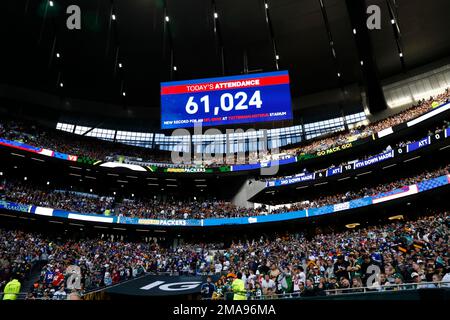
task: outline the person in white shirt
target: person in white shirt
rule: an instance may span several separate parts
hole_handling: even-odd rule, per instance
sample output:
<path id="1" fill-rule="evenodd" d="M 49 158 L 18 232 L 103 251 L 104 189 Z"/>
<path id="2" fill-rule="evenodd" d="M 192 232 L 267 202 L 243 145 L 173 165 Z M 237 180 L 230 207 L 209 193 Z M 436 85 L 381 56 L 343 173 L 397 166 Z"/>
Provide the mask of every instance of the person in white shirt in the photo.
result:
<path id="1" fill-rule="evenodd" d="M 302 279 L 306 278 L 306 276 L 303 271 L 303 269 L 301 266 L 297 268 L 295 268 L 293 278 L 293 289 L 294 293 L 299 293 L 301 290 L 301 283 L 306 283 Z M 303 272 L 303 276 L 302 274 Z"/>
<path id="2" fill-rule="evenodd" d="M 223 268 L 221 263 L 219 262 L 221 261 L 217 261 L 215 264 L 215 273 L 219 273 L 221 272 Z"/>
<path id="3" fill-rule="evenodd" d="M 268 274 L 266 274 L 263 280 L 261 285 L 263 292 L 264 295 L 273 295 L 275 292 L 276 287 L 275 282 L 271 279 L 270 278 Z"/>
<path id="4" fill-rule="evenodd" d="M 441 281 L 443 282 L 442 287 L 450 287 L 450 267 L 447 267 L 446 273 L 442 279 Z"/>
<path id="5" fill-rule="evenodd" d="M 61 288 L 53 294 L 53 300 L 65 300 L 67 299 L 67 295 L 64 289 L 64 286 L 61 286 Z"/>
<path id="6" fill-rule="evenodd" d="M 247 284 L 251 284 L 254 288 L 256 280 L 257 276 L 255 274 L 253 270 L 249 270 L 249 274 L 247 278 Z"/>

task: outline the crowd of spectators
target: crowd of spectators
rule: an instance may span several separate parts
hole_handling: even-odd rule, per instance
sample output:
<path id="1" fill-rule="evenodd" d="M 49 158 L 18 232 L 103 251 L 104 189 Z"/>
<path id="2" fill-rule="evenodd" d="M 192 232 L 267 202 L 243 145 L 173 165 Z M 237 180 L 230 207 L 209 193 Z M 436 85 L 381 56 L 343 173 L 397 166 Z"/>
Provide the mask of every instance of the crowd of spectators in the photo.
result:
<path id="1" fill-rule="evenodd" d="M 308 238 L 303 233 L 275 235 L 252 240 L 233 237 L 232 245 L 226 246 L 221 243 L 186 243 L 173 247 L 165 247 L 150 239 L 144 242 L 130 242 L 107 236 L 77 240 L 65 237 L 54 237 L 37 233 L 0 229 L 0 291 L 7 280 L 13 278 L 24 280 L 23 274 L 35 263 L 41 270 L 39 278 L 29 289 L 28 299 L 65 299 L 68 291 L 77 290 L 81 293 L 111 285 L 146 274 L 201 275 L 218 275 L 219 279 L 207 297 L 216 299 L 232 297 L 231 282 L 239 273 L 244 282 L 247 296 L 252 299 L 279 294 L 286 294 L 290 296 L 304 296 L 325 295 L 325 290 L 341 289 L 345 292 L 360 292 L 364 286 L 376 290 L 398 290 L 403 288 L 391 286 L 409 282 L 418 288 L 435 286 L 438 281 L 450 281 L 449 264 L 449 231 L 450 221 L 448 213 L 431 211 L 427 215 L 416 220 L 400 220 L 377 226 L 372 226 L 336 233 L 320 233 Z M 374 282 L 368 281 L 373 267 L 380 269 Z"/>
<path id="2" fill-rule="evenodd" d="M 434 170 L 424 171 L 415 175 L 388 182 L 340 193 L 334 193 L 330 195 L 323 194 L 312 198 L 271 209 L 264 205 L 258 208 L 247 208 L 239 207 L 229 202 L 214 199 L 201 201 L 195 200 L 168 199 L 162 200 L 155 197 L 124 199 L 119 201 L 114 197 L 101 196 L 77 192 L 47 189 L 43 190 L 30 183 L 20 182 L 9 182 L 5 184 L 3 199 L 22 204 L 43 206 L 52 208 L 85 213 L 94 213 L 138 218 L 159 219 L 196 219 L 242 217 L 282 213 L 319 207 L 328 205 L 341 203 L 360 198 L 368 197 L 417 183 L 421 181 L 449 174 L 450 164 Z"/>
<path id="3" fill-rule="evenodd" d="M 353 190 L 340 193 L 335 193 L 331 195 L 321 195 L 316 198 L 286 205 L 278 208 L 269 212 L 272 214 L 322 207 L 323 206 L 342 203 L 360 198 L 369 197 L 373 197 L 379 194 L 388 192 L 406 186 L 412 185 L 422 181 L 449 174 L 450 165 L 447 165 L 438 169 L 430 171 L 425 171 L 416 175 L 400 179 L 387 183 L 382 183 L 377 185 L 364 187 L 358 190 Z"/>
<path id="4" fill-rule="evenodd" d="M 275 295 L 300 296 L 308 296 L 325 295 L 325 290 L 337 290 L 330 293 L 362 292 L 364 286 L 374 290 L 400 290 L 413 287 L 418 288 L 436 287 L 439 281 L 450 281 L 449 256 L 449 228 L 450 222 L 448 213 L 440 213 L 413 221 L 399 221 L 384 225 L 349 231 L 341 233 L 319 234 L 309 240 L 300 234 L 281 236 L 276 239 L 260 239 L 255 241 L 235 242 L 229 249 L 214 255 L 214 273 L 226 273 L 216 282 L 214 291 L 209 298 L 217 299 L 224 298 L 232 299 L 233 294 L 230 288 L 231 281 L 241 272 L 248 299 L 257 299 L 263 296 L 270 297 Z M 412 286 L 395 286 L 410 282 Z M 370 280 L 375 268 L 377 276 Z"/>
<path id="5" fill-rule="evenodd" d="M 0 137 L 12 140 L 17 140 L 35 146 L 49 149 L 73 155 L 86 156 L 96 160 L 109 161 L 113 159 L 133 163 L 142 163 L 166 166 L 172 166 L 171 153 L 106 141 L 101 141 L 101 149 L 97 139 L 44 128 L 15 121 L 1 121 L 0 126 Z M 243 161 L 247 163 L 253 163 L 294 156 L 301 154 L 311 154 L 366 137 L 387 128 L 410 120 L 430 110 L 437 105 L 448 101 L 450 97 L 449 88 L 445 92 L 435 97 L 431 97 L 427 100 L 422 100 L 415 106 L 382 120 L 363 126 L 325 136 L 318 137 L 310 141 L 305 141 L 301 146 L 293 148 L 288 147 L 279 154 L 274 154 L 270 151 L 247 154 L 244 160 L 234 156 L 228 157 L 234 165 L 237 161 Z M 194 166 L 198 166 L 200 161 L 200 166 L 209 167 L 226 164 L 208 160 L 203 161 L 194 159 Z M 190 164 L 183 164 L 184 167 Z"/>
<path id="6" fill-rule="evenodd" d="M 163 201 L 149 198 L 140 198 L 142 199 L 127 200 L 118 205 L 118 213 L 125 216 L 155 219 L 197 219 L 216 218 L 253 216 L 267 213 L 265 207 L 254 209 L 250 209 L 237 206 L 232 203 L 227 201 L 217 200 L 194 201 L 168 200 Z"/>
<path id="7" fill-rule="evenodd" d="M 370 136 L 373 134 L 388 128 L 413 119 L 431 110 L 434 107 L 449 102 L 450 96 L 450 91 L 448 87 L 442 94 L 419 101 L 417 104 L 401 112 L 381 120 L 371 123 L 366 126 L 360 126 L 347 131 L 334 133 L 325 138 L 319 137 L 297 148 L 291 148 L 284 151 L 291 155 L 307 154 L 325 150 L 359 139 Z"/>
<path id="8" fill-rule="evenodd" d="M 153 150 L 105 141 L 99 141 L 97 138 L 82 136 L 40 126 L 24 122 L 10 120 L 12 121 L 0 121 L 0 137 L 5 139 L 18 141 L 24 143 L 34 146 L 48 149 L 71 155 L 86 156 L 96 160 L 104 160 L 108 157 L 112 157 L 126 154 L 130 154 L 136 157 L 146 158 L 150 158 L 163 161 L 166 157 L 158 154 Z"/>
<path id="9" fill-rule="evenodd" d="M 40 206 L 58 209 L 88 213 L 104 214 L 113 209 L 114 201 L 114 197 L 100 196 L 93 194 L 63 190 L 54 190 L 50 188 L 37 188 L 31 184 L 24 182 L 15 181 L 7 183 L 3 187 L 6 192 L 6 198 L 12 201 L 13 200 L 18 203 L 27 204 L 35 204 Z"/>
<path id="10" fill-rule="evenodd" d="M 77 290 L 82 291 L 102 287 L 142 275 L 146 271 L 151 269 L 150 265 L 154 260 L 158 247 L 153 244 L 112 241 L 97 239 L 84 239 L 80 241 L 71 240 L 59 237 L 50 239 L 38 233 L 29 233 L 16 230 L 8 230 L 0 229 L 0 290 L 8 279 L 17 278 L 22 282 L 28 279 L 30 269 L 37 266 L 41 268 L 40 276 L 30 289 L 31 293 L 28 298 L 51 299 L 65 299 L 66 291 Z M 72 276 L 72 281 L 66 281 Z M 19 265 L 25 267 L 18 269 Z M 28 274 L 24 275 L 28 270 Z"/>
<path id="11" fill-rule="evenodd" d="M 401 148 L 405 147 L 409 144 L 413 143 L 417 140 L 413 139 L 409 139 L 407 140 L 403 140 L 394 144 L 387 145 L 381 152 L 370 154 L 365 155 L 356 159 L 349 161 L 344 161 L 336 165 L 332 164 L 326 168 L 323 168 L 315 170 L 309 171 L 305 168 L 303 169 L 301 173 L 295 175 L 285 176 L 280 176 L 267 178 L 261 177 L 256 177 L 255 180 L 272 181 L 272 180 L 294 178 L 306 174 L 316 172 L 322 172 L 331 168 L 334 168 L 354 163 L 354 162 L 366 160 L 378 154 L 390 151 L 397 148 Z M 450 127 L 450 121 L 445 120 L 442 125 L 436 126 L 434 130 L 429 129 L 427 135 L 430 136 L 435 134 L 442 133 L 446 128 Z"/>

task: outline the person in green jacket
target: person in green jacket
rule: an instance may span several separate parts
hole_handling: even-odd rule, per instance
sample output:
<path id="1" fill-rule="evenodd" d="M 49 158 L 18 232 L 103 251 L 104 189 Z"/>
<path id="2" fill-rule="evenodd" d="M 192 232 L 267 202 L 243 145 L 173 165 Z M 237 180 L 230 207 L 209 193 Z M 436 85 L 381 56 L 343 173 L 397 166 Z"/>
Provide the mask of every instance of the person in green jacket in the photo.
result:
<path id="1" fill-rule="evenodd" d="M 247 299 L 244 281 L 242 279 L 242 273 L 240 272 L 237 273 L 237 277 L 232 283 L 232 290 L 234 294 L 233 299 L 234 300 L 245 300 Z"/>
<path id="2" fill-rule="evenodd" d="M 17 298 L 17 294 L 21 293 L 20 292 L 21 286 L 20 282 L 16 279 L 12 279 L 11 281 L 7 283 L 4 289 L 4 293 L 3 300 L 16 300 Z"/>

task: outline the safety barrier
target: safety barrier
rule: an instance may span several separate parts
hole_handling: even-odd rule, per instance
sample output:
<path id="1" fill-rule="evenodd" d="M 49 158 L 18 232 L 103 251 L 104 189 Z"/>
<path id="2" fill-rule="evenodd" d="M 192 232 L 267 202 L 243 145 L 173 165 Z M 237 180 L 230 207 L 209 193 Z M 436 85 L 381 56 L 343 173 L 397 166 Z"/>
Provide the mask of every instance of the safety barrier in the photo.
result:
<path id="1" fill-rule="evenodd" d="M 256 296 L 251 296 L 246 300 L 263 300 L 286 299 L 304 299 L 324 297 L 323 298 L 334 296 L 347 295 L 360 295 L 384 292 L 409 291 L 424 289 L 446 289 L 450 290 L 450 281 L 442 281 L 438 282 L 424 282 L 418 283 L 390 284 L 382 286 L 347 288 L 343 288 L 327 290 L 323 290 L 321 293 L 308 296 L 303 296 L 301 292 L 297 292 L 276 294 Z M 223 297 L 218 297 L 216 298 L 202 298 L 202 300 L 228 300 Z"/>

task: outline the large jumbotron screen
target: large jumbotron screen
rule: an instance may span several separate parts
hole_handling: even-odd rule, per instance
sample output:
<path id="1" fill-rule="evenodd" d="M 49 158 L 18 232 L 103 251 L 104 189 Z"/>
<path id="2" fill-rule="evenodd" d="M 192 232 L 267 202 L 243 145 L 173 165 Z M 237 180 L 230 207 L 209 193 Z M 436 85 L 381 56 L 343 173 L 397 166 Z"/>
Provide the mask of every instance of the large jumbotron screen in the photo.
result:
<path id="1" fill-rule="evenodd" d="M 291 100 L 289 82 L 289 76 L 287 70 L 278 72 L 262 73 L 225 77 L 161 83 L 161 129 L 171 129 L 192 127 L 196 124 L 207 126 L 229 125 L 243 123 L 291 120 L 292 116 Z"/>

